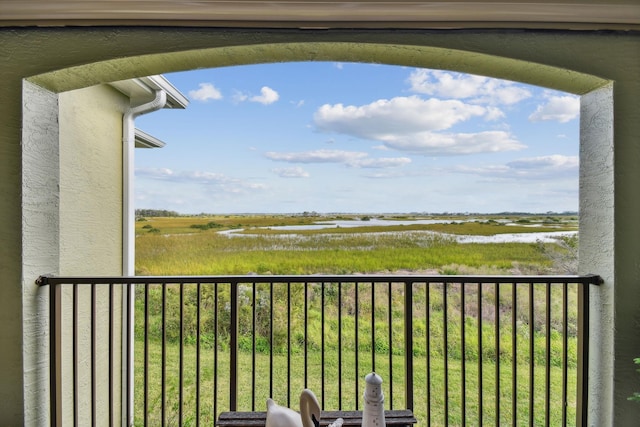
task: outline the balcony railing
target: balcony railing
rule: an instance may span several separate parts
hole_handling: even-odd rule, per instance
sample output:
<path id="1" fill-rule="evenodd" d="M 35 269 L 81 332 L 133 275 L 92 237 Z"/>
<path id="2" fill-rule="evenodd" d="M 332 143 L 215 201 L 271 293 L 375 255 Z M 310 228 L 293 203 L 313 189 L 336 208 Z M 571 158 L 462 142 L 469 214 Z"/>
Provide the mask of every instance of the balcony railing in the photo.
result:
<path id="1" fill-rule="evenodd" d="M 37 284 L 50 286 L 51 374 L 52 424 L 150 425 L 212 425 L 220 411 L 264 411 L 266 397 L 273 397 L 278 403 L 296 408 L 299 391 L 311 387 L 325 410 L 361 410 L 365 374 L 374 371 L 384 377 L 385 409 L 412 409 L 421 425 L 586 425 L 589 285 L 601 284 L 599 276 L 328 276 L 138 277 L 40 277 Z"/>

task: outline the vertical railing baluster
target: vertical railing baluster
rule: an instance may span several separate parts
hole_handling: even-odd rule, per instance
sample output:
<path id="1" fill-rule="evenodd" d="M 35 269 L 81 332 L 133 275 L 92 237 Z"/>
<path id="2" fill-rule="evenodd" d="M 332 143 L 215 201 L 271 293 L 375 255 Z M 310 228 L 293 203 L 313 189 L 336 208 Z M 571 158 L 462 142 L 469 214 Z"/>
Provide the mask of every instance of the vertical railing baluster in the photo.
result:
<path id="1" fill-rule="evenodd" d="M 547 281 L 545 289 L 545 293 L 546 297 L 545 302 L 546 307 L 545 314 L 545 334 L 546 332 L 545 343 L 546 348 L 545 355 L 545 410 L 545 425 L 550 425 L 550 399 L 551 377 L 551 284 Z"/>
<path id="2" fill-rule="evenodd" d="M 109 355 L 108 360 L 108 371 L 109 375 L 108 382 L 108 422 L 109 426 L 114 426 L 113 412 L 114 408 L 113 401 L 114 396 L 113 389 L 114 385 L 113 376 L 114 372 L 113 349 L 114 332 L 113 329 L 113 300 L 114 284 L 109 284 L 108 313 L 108 351 Z"/>
<path id="3" fill-rule="evenodd" d="M 61 362 L 57 356 L 58 349 L 57 342 L 57 324 L 56 317 L 58 313 L 56 306 L 57 285 L 49 284 L 49 364 L 50 362 L 49 370 L 50 380 L 49 389 L 51 426 L 56 426 L 60 425 L 58 405 L 59 405 L 58 392 L 58 364 Z"/>
<path id="4" fill-rule="evenodd" d="M 78 350 L 78 307 L 79 288 L 78 284 L 74 284 L 73 287 L 73 346 L 72 354 L 73 360 L 73 392 L 74 414 L 74 426 L 78 427 L 79 421 L 79 398 L 78 394 L 79 386 L 78 363 L 79 363 Z"/>
<path id="5" fill-rule="evenodd" d="M 217 376 L 219 361 L 219 343 L 218 339 L 219 337 L 218 333 L 219 311 L 218 304 L 219 285 L 217 281 L 214 285 L 213 293 L 214 297 L 214 313 L 213 326 L 214 330 L 213 332 L 214 336 L 213 345 L 213 393 L 212 397 L 213 403 L 213 417 L 216 418 L 218 413 L 217 406 L 218 384 L 218 374 Z"/>
<path id="6" fill-rule="evenodd" d="M 391 411 L 393 408 L 393 402 L 394 398 L 393 389 L 393 334 L 393 321 L 392 316 L 393 312 L 392 307 L 392 283 L 391 280 L 388 284 L 388 345 L 389 367 L 389 390 L 388 407 Z"/>
<path id="7" fill-rule="evenodd" d="M 255 411 L 255 397 L 256 385 L 256 315 L 257 317 L 256 303 L 257 283 L 254 283 L 252 290 L 252 319 L 251 328 L 252 350 L 252 354 L 251 363 L 252 367 L 251 380 L 252 387 L 251 398 L 251 410 Z"/>
<path id="8" fill-rule="evenodd" d="M 195 417 L 196 427 L 199 427 L 201 418 L 200 409 L 200 399 L 201 377 L 200 355 L 201 343 L 201 284 L 199 281 L 196 286 L 196 303 L 197 301 L 196 311 L 196 375 L 195 394 L 196 392 L 195 403 L 196 407 L 195 412 Z"/>
<path id="9" fill-rule="evenodd" d="M 431 282 L 426 282 L 425 287 L 425 316 L 426 328 L 425 332 L 426 336 L 426 382 L 427 398 L 426 402 L 427 422 L 427 427 L 431 427 L 431 350 L 430 340 L 431 334 L 430 327 L 430 294 Z"/>
<path id="10" fill-rule="evenodd" d="M 144 377 L 143 384 L 144 382 L 143 399 L 143 423 L 144 427 L 147 427 L 149 414 L 148 406 L 149 400 L 148 392 L 149 394 L 149 289 L 150 285 L 145 282 L 144 289 L 145 296 L 144 297 Z"/>
<path id="11" fill-rule="evenodd" d="M 461 423 L 462 427 L 466 427 L 466 344 L 465 321 L 465 294 L 466 290 L 465 288 L 466 282 L 463 281 L 460 285 L 460 310 L 461 332 L 460 330 L 461 338 Z"/>
<path id="12" fill-rule="evenodd" d="M 179 333 L 179 375 L 178 410 L 178 425 L 183 426 L 183 413 L 184 391 L 184 283 L 180 283 L 179 286 L 179 327 L 180 328 Z"/>
<path id="13" fill-rule="evenodd" d="M 308 294 L 308 282 L 305 281 L 304 286 L 304 388 L 308 388 L 308 338 L 308 312 L 309 311 L 308 304 L 309 295 Z"/>
<path id="14" fill-rule="evenodd" d="M 577 347 L 578 353 L 578 365 L 576 422 L 577 426 L 588 426 L 588 399 L 589 345 L 589 289 L 587 283 L 578 283 L 578 343 Z"/>
<path id="15" fill-rule="evenodd" d="M 238 391 L 238 337 L 239 329 L 238 324 L 239 310 L 238 291 L 239 285 L 236 280 L 230 282 L 230 358 L 230 394 L 229 403 L 231 411 L 236 411 L 238 407 L 237 405 Z"/>
<path id="16" fill-rule="evenodd" d="M 122 346 L 125 353 L 123 358 L 126 362 L 126 367 L 122 373 L 127 377 L 122 380 L 126 385 L 126 390 L 123 394 L 123 398 L 127 401 L 123 405 L 125 409 L 124 418 L 127 422 L 132 424 L 134 420 L 134 335 L 135 305 L 134 284 L 130 282 L 126 282 L 126 306 L 124 309 L 124 316 L 123 321 L 126 328 L 125 337 L 126 343 Z"/>
<path id="17" fill-rule="evenodd" d="M 562 322 L 563 326 L 562 333 L 563 338 L 562 351 L 562 426 L 566 427 L 567 423 L 567 409 L 568 405 L 567 392 L 568 386 L 567 382 L 568 376 L 568 320 L 568 285 L 565 281 L 562 286 Z"/>
<path id="18" fill-rule="evenodd" d="M 325 282 L 323 281 L 321 285 L 321 404 L 321 409 L 325 409 L 325 367 L 326 369 L 325 360 Z"/>
<path id="19" fill-rule="evenodd" d="M 586 426 L 588 422 L 588 386 L 589 364 L 589 333 L 590 329 L 589 320 L 590 313 L 589 308 L 589 288 L 585 282 L 582 286 L 584 294 L 584 303 L 583 310 L 584 314 L 583 335 L 584 354 L 583 369 L 583 379 L 582 384 L 583 390 L 582 394 L 583 398 L 582 404 L 583 422 Z"/>
<path id="20" fill-rule="evenodd" d="M 478 425 L 483 425 L 483 364 L 482 323 L 482 283 L 478 281 L 477 288 L 477 306 L 478 314 L 477 312 L 478 340 Z"/>
<path id="21" fill-rule="evenodd" d="M 354 396 L 356 396 L 355 401 L 355 409 L 358 410 L 359 406 L 359 380 L 360 376 L 359 365 L 359 303 L 359 282 L 355 282 L 355 289 L 354 294 L 355 296 L 354 301 L 355 309 L 354 307 L 355 315 L 355 331 L 354 335 L 355 345 L 355 374 L 356 372 Z"/>
<path id="22" fill-rule="evenodd" d="M 371 338 L 370 336 L 371 342 L 371 371 L 376 372 L 376 339 L 375 316 L 376 309 L 375 304 L 375 282 L 371 282 Z"/>
<path id="23" fill-rule="evenodd" d="M 449 425 L 449 373 L 448 346 L 448 283 L 443 281 L 442 286 L 443 308 L 443 345 L 444 371 L 443 375 L 444 383 L 444 409 L 443 407 L 444 426 Z"/>
<path id="24" fill-rule="evenodd" d="M 338 378 L 338 409 L 342 411 L 342 282 L 338 282 Z"/>
<path id="25" fill-rule="evenodd" d="M 291 282 L 287 282 L 287 347 L 287 406 L 291 408 L 291 343 L 291 313 L 292 309 L 291 302 Z"/>
<path id="26" fill-rule="evenodd" d="M 517 380 L 517 367 L 518 363 L 517 348 L 517 284 L 515 281 L 512 285 L 512 321 L 511 325 L 512 329 L 512 374 L 511 372 L 512 380 L 512 426 L 515 427 L 517 424 L 517 403 L 518 399 Z"/>
<path id="27" fill-rule="evenodd" d="M 161 327 L 161 335 L 162 333 L 161 342 L 162 342 L 161 347 L 161 425 L 164 426 L 166 422 L 166 351 L 166 308 L 167 304 L 166 297 L 167 283 L 161 283 L 162 291 L 162 304 Z"/>
<path id="28" fill-rule="evenodd" d="M 270 284 L 270 308 L 269 329 L 270 333 L 269 346 L 269 396 L 273 396 L 274 362 L 273 364 L 274 358 L 273 356 L 274 350 L 273 344 L 274 342 L 274 284 L 272 281 Z"/>
<path id="29" fill-rule="evenodd" d="M 535 339 L 534 330 L 534 285 L 531 281 L 529 284 L 529 423 L 530 427 L 534 427 L 534 376 L 535 372 L 534 365 L 534 343 Z"/>
<path id="30" fill-rule="evenodd" d="M 96 286 L 95 284 L 90 284 L 91 292 L 91 310 L 90 308 L 91 316 L 90 326 L 91 334 L 91 412 L 91 420 L 94 425 L 98 423 L 97 416 L 97 381 L 96 377 L 97 373 L 97 334 L 96 319 L 97 315 Z"/>
<path id="31" fill-rule="evenodd" d="M 496 426 L 500 427 L 500 320 L 499 283 L 494 283 L 494 310 L 495 342 L 495 408 Z"/>
<path id="32" fill-rule="evenodd" d="M 410 410 L 413 410 L 414 404 L 413 379 L 414 375 L 413 356 L 413 282 L 405 281 L 404 284 L 404 297 L 405 301 L 404 320 L 405 346 L 404 353 L 405 359 L 404 363 L 405 367 L 405 407 Z"/>

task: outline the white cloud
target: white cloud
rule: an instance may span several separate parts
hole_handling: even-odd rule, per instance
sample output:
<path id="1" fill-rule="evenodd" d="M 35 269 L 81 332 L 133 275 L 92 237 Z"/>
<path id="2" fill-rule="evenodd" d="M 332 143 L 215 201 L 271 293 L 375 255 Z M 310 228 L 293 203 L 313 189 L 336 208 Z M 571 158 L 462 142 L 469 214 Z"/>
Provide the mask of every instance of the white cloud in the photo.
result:
<path id="1" fill-rule="evenodd" d="M 358 152 L 338 150 L 314 150 L 316 151 L 298 152 L 285 152 L 281 153 L 275 152 L 269 152 L 265 153 L 265 157 L 277 161 L 282 161 L 292 163 L 338 163 L 357 168 L 386 168 L 399 167 L 411 163 L 411 159 L 406 157 L 370 158 L 368 154 L 363 152 Z M 273 171 L 286 171 L 286 169 L 276 169 Z M 300 168 L 295 168 L 301 170 Z"/>
<path id="2" fill-rule="evenodd" d="M 460 155 L 517 150 L 526 147 L 506 131 L 490 131 L 475 133 L 440 133 L 434 131 L 441 131 L 474 117 L 484 117 L 490 121 L 503 116 L 498 108 L 467 104 L 458 100 L 439 100 L 434 98 L 425 100 L 415 96 L 394 98 L 390 100 L 379 100 L 363 106 L 346 106 L 342 104 L 324 105 L 317 110 L 314 116 L 315 125 L 320 131 L 341 133 L 356 137 L 381 142 L 388 148 L 425 155 Z"/>
<path id="3" fill-rule="evenodd" d="M 279 93 L 274 90 L 266 86 L 261 88 L 261 95 L 257 95 L 250 98 L 250 101 L 260 103 L 264 105 L 268 105 L 276 102 L 279 98 Z"/>
<path id="4" fill-rule="evenodd" d="M 558 170 L 560 169 L 565 171 L 569 170 L 573 171 L 577 171 L 579 167 L 579 160 L 578 156 L 551 155 L 547 156 L 543 156 L 519 159 L 506 164 L 511 168 L 521 170 Z"/>
<path id="5" fill-rule="evenodd" d="M 201 101 L 205 102 L 211 100 L 218 100 L 223 98 L 221 93 L 213 84 L 209 83 L 199 83 L 199 89 L 195 90 L 188 91 L 189 96 L 194 100 Z"/>
<path id="6" fill-rule="evenodd" d="M 492 165 L 477 167 L 463 166 L 459 166 L 454 169 L 455 172 L 464 173 L 496 178 L 509 179 L 541 179 L 578 178 L 579 168 L 579 161 L 578 156 L 551 155 L 528 158 L 524 158 L 515 160 L 502 165 Z"/>
<path id="7" fill-rule="evenodd" d="M 378 100 L 366 105 L 358 106 L 338 104 L 332 105 L 326 104 L 320 107 L 314 115 L 314 122 L 317 128 L 322 131 L 348 134 L 356 137 L 379 140 L 381 136 L 392 134 L 408 134 L 416 132 L 448 129 L 457 123 L 476 117 L 486 115 L 487 111 L 484 107 L 466 104 L 457 100 L 445 100 L 431 99 L 425 100 L 416 96 Z"/>
<path id="8" fill-rule="evenodd" d="M 349 166 L 361 168 L 386 168 L 399 167 L 411 163 L 411 159 L 407 157 L 397 157 L 395 158 L 373 158 L 361 159 L 348 163 Z"/>
<path id="9" fill-rule="evenodd" d="M 487 112 L 485 116 L 485 119 L 489 121 L 494 121 L 505 117 L 505 116 L 504 112 L 500 109 L 496 107 L 487 107 Z"/>
<path id="10" fill-rule="evenodd" d="M 265 184 L 251 182 L 246 180 L 230 177 L 220 173 L 201 171 L 185 171 L 177 172 L 167 168 L 140 168 L 135 171 L 135 177 L 179 183 L 187 183 L 200 184 L 208 186 L 213 186 L 219 191 L 234 193 L 242 193 L 248 191 L 262 190 L 266 188 Z"/>
<path id="11" fill-rule="evenodd" d="M 427 156 L 440 156 L 463 155 L 519 150 L 526 147 L 506 131 L 487 131 L 477 133 L 449 133 L 421 132 L 410 135 L 386 136 L 381 139 L 387 147 L 402 151 L 410 152 Z"/>
<path id="12" fill-rule="evenodd" d="M 475 103 L 512 105 L 525 99 L 531 97 L 531 92 L 523 87 L 512 82 L 504 80 L 475 75 L 435 70 L 417 69 L 410 74 L 408 81 L 411 86 L 410 91 L 418 93 L 447 98 L 462 99 L 468 99 Z"/>
<path id="13" fill-rule="evenodd" d="M 289 168 L 276 168 L 271 171 L 279 176 L 285 178 L 307 178 L 311 175 L 301 167 L 293 167 Z"/>
<path id="14" fill-rule="evenodd" d="M 377 171 L 373 173 L 369 173 L 365 175 L 364 174 L 365 178 L 374 179 L 391 179 L 402 178 L 406 177 L 406 175 L 402 173 L 400 173 L 396 171 Z"/>
<path id="15" fill-rule="evenodd" d="M 235 90 L 233 95 L 232 98 L 233 102 L 236 103 L 240 103 L 248 100 L 249 98 L 249 96 L 239 91 Z"/>
<path id="16" fill-rule="evenodd" d="M 338 150 L 313 150 L 315 151 L 299 152 L 266 152 L 264 156 L 272 160 L 281 161 L 292 163 L 347 163 L 367 157 L 369 155 L 364 152 L 358 152 Z"/>
<path id="17" fill-rule="evenodd" d="M 565 123 L 578 117 L 580 112 L 580 98 L 572 95 L 568 95 L 564 96 L 551 96 L 546 103 L 538 106 L 535 112 L 529 116 L 529 120 L 533 122 L 546 121 L 557 121 L 561 123 Z"/>

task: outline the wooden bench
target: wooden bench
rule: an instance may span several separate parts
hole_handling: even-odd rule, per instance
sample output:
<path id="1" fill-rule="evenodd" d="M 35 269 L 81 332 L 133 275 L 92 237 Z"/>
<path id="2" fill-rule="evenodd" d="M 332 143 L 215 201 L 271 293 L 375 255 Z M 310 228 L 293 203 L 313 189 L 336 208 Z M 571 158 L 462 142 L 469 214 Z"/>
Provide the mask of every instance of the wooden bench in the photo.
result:
<path id="1" fill-rule="evenodd" d="M 239 411 L 235 412 L 222 412 L 216 422 L 216 427 L 264 427 L 266 419 L 266 412 L 248 412 Z M 360 427 L 362 419 L 362 411 L 321 411 L 320 426 L 326 426 L 333 422 L 338 418 L 343 418 L 344 422 L 343 427 Z M 411 410 L 385 410 L 385 425 L 395 427 L 412 427 L 417 421 Z"/>

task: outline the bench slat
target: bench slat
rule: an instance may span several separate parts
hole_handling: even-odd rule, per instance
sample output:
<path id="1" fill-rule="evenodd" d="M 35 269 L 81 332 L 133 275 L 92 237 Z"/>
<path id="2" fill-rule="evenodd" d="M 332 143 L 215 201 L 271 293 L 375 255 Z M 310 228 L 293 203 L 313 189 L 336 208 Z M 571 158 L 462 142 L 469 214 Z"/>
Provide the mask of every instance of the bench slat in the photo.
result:
<path id="1" fill-rule="evenodd" d="M 222 412 L 216 422 L 216 426 L 221 427 L 264 427 L 266 420 L 266 411 L 244 412 L 245 411 Z M 360 426 L 362 418 L 362 411 L 322 411 L 320 423 L 323 427 L 333 422 L 338 418 L 343 418 L 344 422 L 343 426 Z M 411 410 L 385 410 L 385 424 L 399 427 L 401 426 L 410 427 L 417 422 Z"/>

